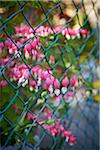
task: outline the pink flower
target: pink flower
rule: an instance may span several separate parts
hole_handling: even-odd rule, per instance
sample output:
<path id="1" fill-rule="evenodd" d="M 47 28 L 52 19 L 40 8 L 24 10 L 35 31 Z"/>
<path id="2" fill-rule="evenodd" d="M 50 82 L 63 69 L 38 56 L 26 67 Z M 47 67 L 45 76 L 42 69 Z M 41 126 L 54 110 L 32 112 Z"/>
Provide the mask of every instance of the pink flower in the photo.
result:
<path id="1" fill-rule="evenodd" d="M 41 69 L 40 66 L 37 66 L 33 68 L 32 71 L 32 75 L 37 74 L 38 74 L 39 70 Z"/>
<path id="2" fill-rule="evenodd" d="M 64 138 L 70 138 L 68 137 L 72 136 L 72 132 L 64 130 L 66 131 L 63 132 Z"/>
<path id="3" fill-rule="evenodd" d="M 32 49 L 35 50 L 36 50 L 36 47 L 38 43 L 36 41 L 32 41 L 31 44 Z"/>
<path id="4" fill-rule="evenodd" d="M 61 31 L 63 27 L 64 26 L 58 26 L 54 29 L 55 33 L 61 32 Z"/>
<path id="5" fill-rule="evenodd" d="M 71 90 L 67 92 L 67 96 L 74 96 L 74 92 Z"/>
<path id="6" fill-rule="evenodd" d="M 36 53 L 36 59 L 38 60 L 44 57 L 44 54 L 40 53 Z"/>
<path id="7" fill-rule="evenodd" d="M 53 129 L 54 125 L 53 124 L 49 124 L 47 128 L 47 130 L 50 134 L 51 129 Z"/>
<path id="8" fill-rule="evenodd" d="M 69 82 L 68 78 L 66 76 L 62 81 L 62 85 L 63 87 L 67 87 Z"/>
<path id="9" fill-rule="evenodd" d="M 75 138 L 71 131 L 67 131 L 63 126 L 61 123 L 61 120 L 59 120 L 53 124 L 47 125 L 49 124 L 42 124 L 42 126 L 53 136 L 57 136 L 55 135 L 59 134 L 63 137 L 64 137 L 67 142 L 69 142 L 69 144 L 74 144 L 76 141 L 76 136 Z"/>
<path id="10" fill-rule="evenodd" d="M 44 82 L 47 78 L 48 77 L 51 75 L 47 72 L 49 71 L 44 71 L 43 69 L 42 73 L 42 77 L 41 77 L 43 81 L 44 79 Z"/>
<path id="11" fill-rule="evenodd" d="M 73 29 L 68 29 L 68 33 L 72 36 L 76 36 L 77 35 L 77 31 Z"/>
<path id="12" fill-rule="evenodd" d="M 81 29 L 80 32 L 81 33 L 83 37 L 85 37 L 89 34 L 87 30 L 85 29 Z"/>
<path id="13" fill-rule="evenodd" d="M 49 76 L 46 80 L 46 84 L 49 88 L 50 85 L 53 85 L 54 80 L 51 78 Z"/>
<path id="14" fill-rule="evenodd" d="M 6 59 L 2 59 L 3 65 L 6 65 L 8 62 L 10 58 L 4 58 Z"/>
<path id="15" fill-rule="evenodd" d="M 24 52 L 25 54 L 25 58 L 28 59 L 30 58 L 32 54 L 31 45 L 29 42 L 26 46 L 25 44 Z"/>
<path id="16" fill-rule="evenodd" d="M 69 36 L 69 31 L 70 29 L 65 28 L 62 32 L 63 35 L 67 35 L 68 34 Z"/>
<path id="17" fill-rule="evenodd" d="M 68 91 L 64 96 L 64 99 L 67 100 L 68 100 L 69 97 L 73 97 L 74 96 L 74 92 L 71 90 L 72 91 Z"/>
<path id="18" fill-rule="evenodd" d="M 65 28 L 62 32 L 62 35 L 66 35 L 66 30 Z"/>
<path id="19" fill-rule="evenodd" d="M 16 64 L 14 68 L 12 68 L 10 76 L 10 78 L 12 78 L 16 80 L 20 80 L 19 79 L 21 76 L 21 72 L 19 70 L 17 65 Z"/>
<path id="20" fill-rule="evenodd" d="M 20 27 L 19 26 L 15 26 L 15 30 L 17 34 L 18 33 L 20 32 Z"/>
<path id="21" fill-rule="evenodd" d="M 29 73 L 29 69 L 22 69 L 21 74 L 22 72 L 22 76 L 26 79 L 28 77 Z"/>
<path id="22" fill-rule="evenodd" d="M 54 83 L 54 87 L 55 89 L 59 89 L 60 87 L 60 81 L 59 83 L 58 79 L 55 79 Z"/>
<path id="23" fill-rule="evenodd" d="M 54 136 L 56 136 L 58 132 L 55 128 L 52 128 L 50 131 L 50 133 Z"/>
<path id="24" fill-rule="evenodd" d="M 35 83 L 37 82 L 31 79 L 29 79 L 29 85 L 34 88 L 35 88 L 37 84 Z"/>
<path id="25" fill-rule="evenodd" d="M 31 48 L 31 44 L 29 43 L 27 44 L 26 44 L 24 48 L 25 52 L 28 51 L 30 54 Z"/>
<path id="26" fill-rule="evenodd" d="M 51 112 L 47 114 L 46 117 L 47 119 L 51 119 L 53 114 L 52 112 Z"/>
<path id="27" fill-rule="evenodd" d="M 69 144 L 73 145 L 76 141 L 76 137 L 72 135 L 73 136 L 70 136 L 69 140 Z"/>
<path id="28" fill-rule="evenodd" d="M 47 84 L 43 84 L 42 87 L 43 89 L 47 90 L 48 89 Z"/>
<path id="29" fill-rule="evenodd" d="M 5 80 L 1 80 L 0 83 L 0 87 L 4 87 L 8 85 L 7 81 Z"/>
<path id="30" fill-rule="evenodd" d="M 20 109 L 18 108 L 17 104 L 13 104 L 12 107 L 12 108 L 16 113 L 20 113 Z"/>
<path id="31" fill-rule="evenodd" d="M 75 77 L 74 77 L 70 79 L 70 83 L 72 86 L 73 88 L 75 85 L 76 81 Z"/>
<path id="32" fill-rule="evenodd" d="M 49 125 L 47 124 L 42 124 L 42 128 L 43 126 L 46 130 L 47 129 Z"/>
<path id="33" fill-rule="evenodd" d="M 50 55 L 50 58 L 49 63 L 54 64 L 55 63 L 55 59 L 53 55 Z"/>
<path id="34" fill-rule="evenodd" d="M 7 47 L 8 49 L 9 54 L 13 54 L 17 52 L 18 49 L 16 45 L 12 42 L 8 44 L 10 45 Z"/>
<path id="35" fill-rule="evenodd" d="M 56 95 L 56 100 L 60 101 L 62 99 L 62 95 L 61 94 L 57 96 Z"/>
<path id="36" fill-rule="evenodd" d="M 43 119 L 40 119 L 38 116 L 36 119 L 37 123 L 38 121 L 39 123 L 43 121 Z"/>
<path id="37" fill-rule="evenodd" d="M 36 33 L 40 33 L 39 32 L 43 31 L 44 27 L 45 26 L 40 26 L 36 31 Z"/>
<path id="38" fill-rule="evenodd" d="M 5 48 L 9 49 L 7 48 L 11 46 L 9 45 L 12 45 L 12 42 L 8 37 L 7 39 L 4 43 Z"/>
<path id="39" fill-rule="evenodd" d="M 51 34 L 53 34 L 53 32 L 51 28 L 49 26 L 48 31 L 49 36 Z"/>
<path id="40" fill-rule="evenodd" d="M 10 59 L 10 57 L 8 57 L 6 58 L 0 59 L 0 65 L 3 66 L 7 64 Z M 12 62 L 8 65 L 11 67 L 13 67 L 14 63 L 14 61 L 10 61 Z"/>
<path id="41" fill-rule="evenodd" d="M 48 77 L 46 80 L 46 85 L 49 87 L 51 84 L 52 83 L 50 78 Z"/>
<path id="42" fill-rule="evenodd" d="M 15 111 L 17 109 L 17 105 L 15 104 L 13 104 L 12 107 Z"/>
<path id="43" fill-rule="evenodd" d="M 16 26 L 15 29 L 16 33 L 20 36 L 24 36 L 28 38 L 29 40 L 30 37 L 34 37 L 33 36 L 34 31 L 28 26 L 26 25 L 22 25 L 24 26 Z"/>
<path id="44" fill-rule="evenodd" d="M 30 113 L 29 112 L 26 116 L 27 119 L 30 120 L 34 120 L 35 115 L 33 115 Z"/>
<path id="45" fill-rule="evenodd" d="M 18 104 L 13 104 L 12 107 L 12 109 L 16 110 L 18 108 L 17 105 Z"/>
<path id="46" fill-rule="evenodd" d="M 10 79 L 11 78 L 12 78 L 16 80 L 20 80 L 22 77 L 24 81 L 28 76 L 29 75 L 29 71 L 28 67 L 24 64 L 18 65 L 16 64 L 14 68 L 11 69 Z"/>

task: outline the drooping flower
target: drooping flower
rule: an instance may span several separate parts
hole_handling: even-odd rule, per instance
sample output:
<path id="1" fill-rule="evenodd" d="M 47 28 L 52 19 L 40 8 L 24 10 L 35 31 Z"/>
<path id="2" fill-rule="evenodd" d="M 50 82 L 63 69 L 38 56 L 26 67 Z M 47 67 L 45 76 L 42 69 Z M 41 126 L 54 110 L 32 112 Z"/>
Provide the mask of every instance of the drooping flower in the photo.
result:
<path id="1" fill-rule="evenodd" d="M 55 63 L 55 59 L 53 55 L 50 55 L 50 59 L 49 62 L 50 64 L 54 64 Z"/>
<path id="2" fill-rule="evenodd" d="M 54 87 L 55 89 L 59 89 L 60 87 L 60 83 L 58 79 L 55 79 L 54 83 Z"/>
<path id="3" fill-rule="evenodd" d="M 30 120 L 34 120 L 35 115 L 34 115 L 30 113 L 29 112 L 26 116 L 27 119 Z"/>
<path id="4" fill-rule="evenodd" d="M 35 89 L 37 85 L 36 83 L 37 82 L 31 79 L 29 79 L 30 91 L 34 91 L 32 90 Z"/>
<path id="5" fill-rule="evenodd" d="M 48 77 L 45 82 L 49 88 L 50 85 L 53 85 L 54 80 L 52 78 Z"/>
<path id="6" fill-rule="evenodd" d="M 69 82 L 68 78 L 66 76 L 62 81 L 62 85 L 63 87 L 67 87 Z"/>
<path id="7" fill-rule="evenodd" d="M 5 80 L 1 80 L 0 83 L 0 87 L 4 87 L 8 85 L 7 81 Z"/>
<path id="8" fill-rule="evenodd" d="M 76 81 L 75 77 L 73 77 L 70 79 L 70 83 L 72 86 L 73 88 L 75 85 Z"/>
<path id="9" fill-rule="evenodd" d="M 72 145 L 76 142 L 76 137 L 72 135 L 73 136 L 70 136 L 69 140 L 69 144 Z"/>

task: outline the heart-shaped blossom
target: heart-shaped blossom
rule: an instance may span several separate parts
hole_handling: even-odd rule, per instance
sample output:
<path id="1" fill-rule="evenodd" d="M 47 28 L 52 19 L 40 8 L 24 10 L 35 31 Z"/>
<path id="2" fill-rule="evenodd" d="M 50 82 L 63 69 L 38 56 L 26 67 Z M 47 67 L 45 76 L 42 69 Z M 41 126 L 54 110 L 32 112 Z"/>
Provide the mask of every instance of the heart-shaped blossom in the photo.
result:
<path id="1" fill-rule="evenodd" d="M 68 78 L 66 76 L 62 81 L 62 85 L 63 87 L 67 87 L 69 82 Z"/>
<path id="2" fill-rule="evenodd" d="M 55 79 L 54 83 L 54 87 L 55 89 L 59 89 L 60 87 L 60 83 L 58 79 Z"/>
<path id="3" fill-rule="evenodd" d="M 72 86 L 73 88 L 75 85 L 76 81 L 75 77 L 73 77 L 70 79 L 70 83 Z"/>

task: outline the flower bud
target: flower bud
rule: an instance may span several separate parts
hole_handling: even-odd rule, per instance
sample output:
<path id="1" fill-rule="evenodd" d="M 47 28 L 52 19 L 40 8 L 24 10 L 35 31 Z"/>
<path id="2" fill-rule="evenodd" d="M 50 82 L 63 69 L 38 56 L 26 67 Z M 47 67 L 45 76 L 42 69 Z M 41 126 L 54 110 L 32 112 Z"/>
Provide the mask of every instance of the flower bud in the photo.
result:
<path id="1" fill-rule="evenodd" d="M 70 83 L 72 86 L 73 88 L 75 86 L 76 80 L 74 76 L 71 80 L 70 78 Z"/>
<path id="2" fill-rule="evenodd" d="M 66 76 L 62 81 L 62 85 L 63 87 L 67 87 L 69 82 L 68 78 Z"/>
<path id="3" fill-rule="evenodd" d="M 60 83 L 57 78 L 54 82 L 54 87 L 55 89 L 59 89 L 60 87 Z"/>

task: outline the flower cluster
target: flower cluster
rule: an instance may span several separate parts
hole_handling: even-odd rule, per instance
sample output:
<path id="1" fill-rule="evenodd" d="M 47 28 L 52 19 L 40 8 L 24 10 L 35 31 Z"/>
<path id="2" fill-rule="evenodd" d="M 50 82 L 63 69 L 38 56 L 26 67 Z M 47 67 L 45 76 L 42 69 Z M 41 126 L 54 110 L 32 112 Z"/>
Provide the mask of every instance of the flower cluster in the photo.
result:
<path id="1" fill-rule="evenodd" d="M 4 49 L 7 50 L 9 54 L 13 54 L 17 53 L 18 49 L 18 47 L 22 46 L 20 45 L 22 44 L 18 41 L 17 40 L 16 45 L 8 38 L 7 38 L 4 43 Z"/>
<path id="2" fill-rule="evenodd" d="M 25 45 L 24 50 L 23 50 L 25 58 L 27 59 L 32 58 L 33 60 L 37 60 L 43 57 L 44 56 L 40 51 L 41 44 L 40 43 L 40 39 L 38 38 L 34 38 L 32 41 Z M 14 41 L 16 44 L 16 46 L 9 38 L 3 43 L 4 42 L 0 42 L 0 50 L 1 54 L 4 48 L 5 49 L 7 54 L 8 54 L 12 55 L 17 53 L 18 51 L 18 47 L 23 46 L 21 45 L 25 42 L 23 41 L 20 42 L 20 40 L 16 42 Z M 20 55 L 22 52 L 22 47 L 20 50 Z"/>
<path id="3" fill-rule="evenodd" d="M 73 94 L 73 90 L 75 86 L 76 81 L 75 77 L 73 77 L 69 80 L 67 76 L 65 76 L 61 82 L 56 78 L 54 78 L 54 77 L 51 70 L 50 69 L 46 70 L 45 70 L 41 67 L 39 65 L 35 67 L 31 70 L 31 74 L 30 75 L 29 68 L 24 64 L 19 64 L 21 65 L 16 64 L 11 70 L 10 76 L 10 80 L 13 81 L 13 80 L 17 81 L 18 86 L 19 85 L 23 84 L 22 85 L 24 88 L 28 83 L 29 82 L 30 91 L 36 90 L 35 91 L 37 92 L 39 88 L 40 87 L 47 91 L 47 92 L 53 96 L 55 96 L 61 99 L 62 99 L 62 95 L 64 95 L 65 100 L 66 99 L 70 96 L 71 96 L 75 95 Z M 67 90 L 69 83 L 71 86 L 70 92 L 69 90 L 67 93 Z"/>
<path id="4" fill-rule="evenodd" d="M 16 26 L 15 29 L 16 32 L 15 33 L 13 36 L 13 42 L 11 39 L 7 38 L 4 42 L 0 42 L 0 53 L 2 53 L 5 49 L 5 52 L 11 56 L 15 54 L 19 51 L 19 53 L 17 55 L 19 58 L 21 54 L 24 54 L 25 58 L 27 59 L 31 58 L 33 60 L 38 60 L 44 57 L 44 55 L 41 50 L 41 37 L 46 37 L 50 36 L 52 37 L 56 32 L 56 34 L 59 33 L 63 36 L 64 36 L 68 39 L 72 38 L 72 39 L 76 37 L 80 37 L 80 34 L 82 37 L 86 37 L 89 33 L 86 29 L 77 29 L 77 30 L 69 28 L 65 28 L 62 26 L 58 26 L 52 29 L 48 26 L 40 26 L 38 29 L 36 26 L 34 30 L 28 26 L 26 25 L 22 25 L 24 26 Z M 53 55 L 51 55 L 50 58 L 49 62 L 53 64 L 54 64 L 55 61 Z M 30 42 L 25 45 L 24 47 L 19 49 L 25 42 L 30 39 L 31 38 L 32 38 Z M 35 37 L 35 33 L 36 35 L 38 37 Z"/>
<path id="5" fill-rule="evenodd" d="M 58 119 L 58 121 L 52 124 L 42 124 L 43 127 L 53 136 L 60 135 L 60 137 L 63 137 L 66 141 L 67 142 L 71 145 L 72 145 L 76 142 L 76 138 L 71 131 L 66 130 L 63 126 L 60 119 L 59 121 Z"/>
<path id="6" fill-rule="evenodd" d="M 15 67 L 12 68 L 10 74 L 10 80 L 13 81 L 13 80 L 18 82 L 17 83 L 19 86 L 21 83 L 23 87 L 25 86 L 27 81 L 26 78 L 28 77 L 29 71 L 28 67 L 24 64 L 19 64 L 21 65 L 16 64 Z M 25 82 L 25 80 L 26 80 L 26 81 Z M 22 84 L 22 83 L 23 83 L 24 84 Z"/>
<path id="7" fill-rule="evenodd" d="M 27 59 L 32 58 L 32 60 L 38 60 L 42 58 L 44 56 L 40 51 L 41 46 L 39 38 L 34 38 L 31 42 L 25 45 L 24 50 L 25 58 Z"/>
<path id="8" fill-rule="evenodd" d="M 0 87 L 4 87 L 8 85 L 7 81 L 3 80 L 1 80 L 0 83 Z"/>
<path id="9" fill-rule="evenodd" d="M 7 56 L 6 58 L 1 58 L 0 61 L 0 65 L 1 67 L 6 65 L 11 58 Z M 9 67 L 13 67 L 14 63 L 16 62 L 12 61 L 11 62 L 9 65 Z"/>
<path id="10" fill-rule="evenodd" d="M 57 102 L 64 102 L 60 100 L 64 99 L 65 102 L 70 102 L 70 100 L 73 100 L 74 94 L 74 90 L 76 86 L 76 78 L 75 76 L 71 74 L 70 78 L 66 73 L 61 80 L 57 77 L 59 76 L 54 75 L 48 64 L 55 65 L 56 61 L 51 51 L 50 56 L 48 53 L 47 59 L 43 52 L 46 52 L 42 50 L 42 42 L 44 42 L 47 48 L 55 32 L 57 34 L 61 34 L 61 36 L 65 36 L 69 41 L 70 38 L 73 39 L 80 36 L 85 37 L 90 33 L 85 29 L 78 29 L 76 30 L 68 28 L 68 29 L 63 27 L 65 26 L 60 26 L 53 28 L 47 26 L 35 27 L 34 30 L 28 26 L 26 25 L 22 25 L 24 26 L 16 26 L 15 29 L 15 34 L 12 35 L 13 41 L 11 39 L 7 38 L 4 42 L 0 42 L 0 53 L 1 57 L 0 61 L 0 65 L 2 68 L 7 67 L 5 73 L 6 77 L 13 83 L 19 86 L 20 88 L 20 86 L 24 87 L 25 90 L 27 90 L 26 85 L 30 90 L 30 94 L 33 93 L 40 91 L 39 95 L 42 100 L 44 99 L 45 95 L 50 97 L 50 99 L 54 107 L 57 105 Z M 41 115 L 45 116 L 44 117 L 44 119 L 39 116 L 38 118 L 36 115 L 37 110 L 32 110 L 33 113 L 28 112 L 25 117 L 25 119 L 32 121 L 36 118 L 36 122 L 40 123 L 42 127 L 46 129 L 52 136 L 60 135 L 63 138 L 70 144 L 72 145 L 76 142 L 76 138 L 71 132 L 66 130 L 63 126 L 60 119 L 53 118 L 53 112 L 45 111 L 41 112 Z M 20 107 L 15 104 L 11 107 L 16 113 L 20 115 L 21 111 Z M 0 86 L 3 87 L 7 86 L 8 84 L 6 80 L 1 80 L 0 82 Z M 51 121 L 50 125 L 48 122 L 49 118 Z M 26 60 L 27 65 L 23 62 L 23 58 L 25 62 Z M 49 42 L 47 38 L 45 38 L 45 37 L 49 37 Z M 49 63 L 47 64 L 46 62 L 48 59 Z M 11 61 L 12 56 L 14 59 Z M 56 70 L 59 72 L 60 69 Z M 44 37 L 44 41 L 43 41 L 43 37 Z M 54 104 L 56 101 L 56 105 Z"/>
<path id="11" fill-rule="evenodd" d="M 76 37 L 77 37 L 79 38 L 81 34 L 82 37 L 86 37 L 89 33 L 86 29 L 76 29 L 66 28 L 63 26 L 58 26 L 54 28 L 52 28 L 48 26 L 40 26 L 39 28 L 35 27 L 33 31 L 32 28 L 29 27 L 25 25 L 26 26 L 19 26 L 15 27 L 16 33 L 18 36 L 24 36 L 28 38 L 28 39 L 32 37 L 34 37 L 34 33 L 40 37 L 47 37 L 47 36 L 55 34 L 60 33 L 68 39 L 72 38 L 72 39 Z"/>
<path id="12" fill-rule="evenodd" d="M 30 113 L 30 112 L 26 114 L 26 117 L 25 118 L 32 121 L 35 119 L 37 120 L 35 121 L 42 125 L 43 128 L 46 129 L 47 132 L 53 136 L 61 135 L 59 136 L 63 138 L 67 141 L 65 142 L 67 142 L 71 145 L 72 145 L 76 142 L 76 138 L 71 131 L 66 130 L 63 126 L 61 120 L 62 119 L 52 119 L 53 114 L 51 111 L 50 113 L 48 109 L 46 109 L 46 112 L 48 113 L 44 113 L 45 117 L 46 118 L 42 119 L 38 116 L 37 118 L 36 114 Z M 20 111 L 20 110 L 16 104 L 13 104 L 12 109 L 16 111 L 15 112 L 19 113 Z"/>
<path id="13" fill-rule="evenodd" d="M 16 35 L 21 37 L 25 36 L 23 37 L 27 37 L 27 39 L 32 38 L 30 37 L 34 37 L 34 30 L 28 26 L 26 25 L 22 25 L 24 26 L 15 26 Z"/>

